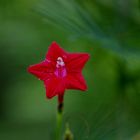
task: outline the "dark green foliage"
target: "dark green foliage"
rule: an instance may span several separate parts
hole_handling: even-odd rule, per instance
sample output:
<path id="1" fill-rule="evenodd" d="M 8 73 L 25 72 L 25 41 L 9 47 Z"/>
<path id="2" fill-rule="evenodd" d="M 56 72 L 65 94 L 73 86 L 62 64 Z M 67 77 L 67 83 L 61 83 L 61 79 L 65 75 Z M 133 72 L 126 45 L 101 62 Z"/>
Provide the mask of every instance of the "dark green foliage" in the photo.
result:
<path id="1" fill-rule="evenodd" d="M 51 21 L 54 24 L 70 32 L 76 37 L 84 37 L 88 38 L 93 41 L 97 40 L 101 43 L 101 47 L 107 48 L 112 50 L 118 53 L 123 57 L 131 54 L 138 55 L 140 51 L 139 47 L 140 45 L 139 41 L 140 37 L 140 21 L 136 19 L 135 15 L 136 17 L 137 15 L 140 20 L 139 10 L 134 1 L 131 0 L 127 1 L 123 0 L 122 2 L 120 1 L 114 1 L 112 2 L 113 4 L 101 1 L 89 1 L 91 0 L 85 1 L 81 0 L 78 2 L 75 0 L 67 1 L 69 0 L 57 0 L 49 1 L 43 0 L 42 3 L 36 9 L 41 15 L 45 17 L 47 21 Z"/>

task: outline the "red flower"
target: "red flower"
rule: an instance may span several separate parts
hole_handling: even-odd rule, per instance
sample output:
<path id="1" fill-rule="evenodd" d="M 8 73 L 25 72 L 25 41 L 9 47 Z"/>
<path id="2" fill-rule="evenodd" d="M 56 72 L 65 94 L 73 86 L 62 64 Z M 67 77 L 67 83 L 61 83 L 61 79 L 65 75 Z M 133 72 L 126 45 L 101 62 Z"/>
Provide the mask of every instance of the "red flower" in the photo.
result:
<path id="1" fill-rule="evenodd" d="M 48 98 L 52 98 L 54 96 L 58 95 L 59 99 L 59 103 L 63 101 L 63 96 L 66 89 L 76 89 L 85 91 L 87 88 L 86 83 L 83 77 L 81 72 L 85 64 L 89 58 L 89 55 L 86 53 L 69 53 L 65 51 L 61 48 L 59 46 L 57 43 L 53 42 L 49 48 L 48 52 L 46 55 L 46 56 L 45 60 L 38 64 L 33 65 L 29 66 L 28 71 L 33 74 L 41 80 L 43 79 L 46 90 L 46 95 Z"/>

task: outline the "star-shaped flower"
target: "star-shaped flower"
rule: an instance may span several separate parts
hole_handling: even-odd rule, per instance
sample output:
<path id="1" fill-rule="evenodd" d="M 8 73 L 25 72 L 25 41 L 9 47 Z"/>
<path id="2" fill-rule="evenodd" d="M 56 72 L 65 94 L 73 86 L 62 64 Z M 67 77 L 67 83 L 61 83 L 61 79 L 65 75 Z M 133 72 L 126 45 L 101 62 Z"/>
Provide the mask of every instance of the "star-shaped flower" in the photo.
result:
<path id="1" fill-rule="evenodd" d="M 65 51 L 61 48 L 59 46 L 56 42 L 53 42 L 50 46 L 46 55 L 46 56 L 45 60 L 40 63 L 33 65 L 29 66 L 28 71 L 40 79 L 44 81 L 44 83 L 46 90 L 46 96 L 49 98 L 51 98 L 57 95 L 58 95 L 59 99 L 59 103 L 63 101 L 63 96 L 66 89 L 75 89 L 85 91 L 87 88 L 86 83 L 82 75 L 82 70 L 85 64 L 89 58 L 89 54 L 85 53 L 69 53 Z"/>

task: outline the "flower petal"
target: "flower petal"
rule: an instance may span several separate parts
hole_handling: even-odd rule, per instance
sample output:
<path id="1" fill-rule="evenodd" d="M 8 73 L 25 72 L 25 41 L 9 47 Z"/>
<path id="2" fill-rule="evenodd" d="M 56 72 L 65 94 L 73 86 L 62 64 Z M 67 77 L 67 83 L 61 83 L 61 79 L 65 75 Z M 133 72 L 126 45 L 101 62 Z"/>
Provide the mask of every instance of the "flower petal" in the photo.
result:
<path id="1" fill-rule="evenodd" d="M 50 46 L 48 50 L 48 53 L 46 55 L 46 59 L 50 60 L 51 61 L 56 62 L 56 61 L 58 57 L 62 57 L 65 62 L 66 56 L 67 58 L 67 53 L 55 42 L 53 42 Z"/>
<path id="2" fill-rule="evenodd" d="M 51 76 L 53 75 L 55 67 L 54 67 L 52 63 L 48 62 L 46 60 L 42 62 L 34 65 L 29 66 L 28 71 L 29 72 L 36 76 L 37 77 L 41 80 L 43 80 L 47 79 Z"/>
<path id="3" fill-rule="evenodd" d="M 65 91 L 65 80 L 62 78 L 52 77 L 54 78 L 49 79 L 44 81 L 45 89 L 46 87 L 46 95 L 48 98 L 52 98 L 54 96 L 59 95 L 63 95 Z"/>
<path id="4" fill-rule="evenodd" d="M 81 72 L 81 71 L 83 68 L 86 62 L 87 62 L 89 58 L 89 54 L 85 53 L 69 53 L 68 56 L 66 67 L 67 67 L 67 71 L 70 73 L 77 72 Z"/>
<path id="5" fill-rule="evenodd" d="M 67 79 L 66 82 L 66 88 L 69 89 L 75 89 L 84 91 L 87 90 L 86 82 L 85 81 L 81 73 L 74 73 L 72 74 L 68 74 L 66 78 Z"/>

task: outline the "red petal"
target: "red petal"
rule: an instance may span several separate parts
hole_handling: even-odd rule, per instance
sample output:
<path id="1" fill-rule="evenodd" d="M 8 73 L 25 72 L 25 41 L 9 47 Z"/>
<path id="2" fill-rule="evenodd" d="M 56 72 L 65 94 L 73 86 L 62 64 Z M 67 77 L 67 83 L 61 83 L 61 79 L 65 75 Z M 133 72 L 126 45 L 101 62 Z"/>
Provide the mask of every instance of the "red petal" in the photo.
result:
<path id="1" fill-rule="evenodd" d="M 76 74 L 72 73 L 74 74 L 68 74 L 66 78 L 67 79 L 66 82 L 66 88 L 69 89 L 76 89 L 85 91 L 87 88 L 86 83 L 81 73 L 74 73 Z"/>
<path id="2" fill-rule="evenodd" d="M 81 72 L 81 71 L 85 64 L 88 60 L 89 58 L 89 54 L 85 53 L 69 53 L 68 56 L 66 67 L 67 67 L 67 71 L 70 73 L 77 72 Z"/>
<path id="3" fill-rule="evenodd" d="M 54 62 L 56 62 L 56 61 L 58 57 L 62 57 L 65 62 L 66 56 L 67 58 L 67 53 L 55 42 L 53 42 L 50 46 L 48 50 L 48 52 L 46 56 L 46 59 L 50 60 Z"/>
<path id="4" fill-rule="evenodd" d="M 52 78 L 44 81 L 44 82 L 46 90 L 46 95 L 48 98 L 52 98 L 54 96 L 59 95 L 63 95 L 65 91 L 65 83 L 64 79 L 55 77 Z"/>
<path id="5" fill-rule="evenodd" d="M 56 68 L 51 64 L 53 63 L 47 62 L 46 60 L 42 62 L 41 63 L 29 66 L 28 71 L 29 72 L 36 76 L 37 77 L 41 80 L 43 80 L 47 79 L 51 76 L 52 76 L 54 72 L 54 68 Z"/>

